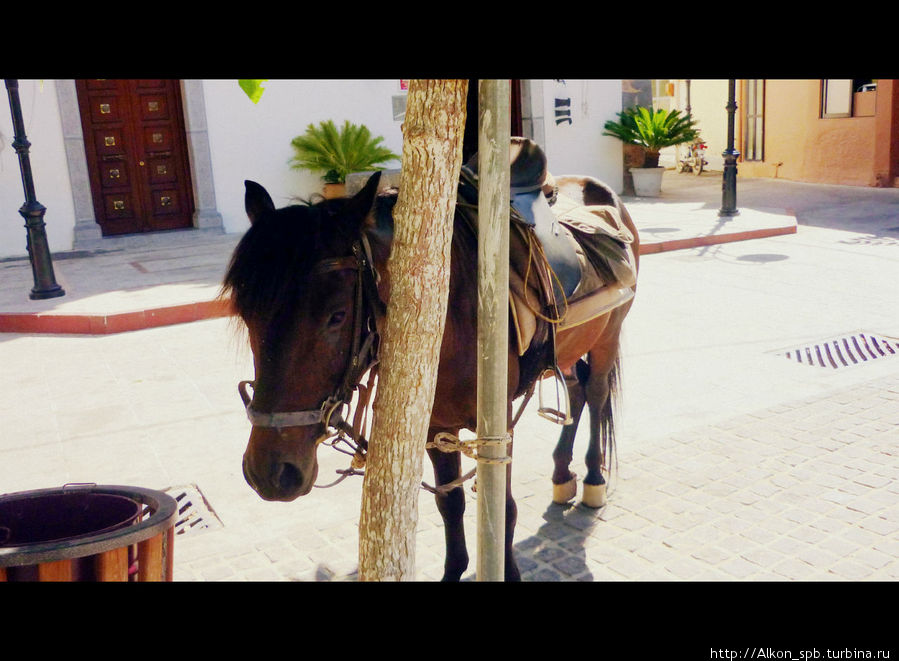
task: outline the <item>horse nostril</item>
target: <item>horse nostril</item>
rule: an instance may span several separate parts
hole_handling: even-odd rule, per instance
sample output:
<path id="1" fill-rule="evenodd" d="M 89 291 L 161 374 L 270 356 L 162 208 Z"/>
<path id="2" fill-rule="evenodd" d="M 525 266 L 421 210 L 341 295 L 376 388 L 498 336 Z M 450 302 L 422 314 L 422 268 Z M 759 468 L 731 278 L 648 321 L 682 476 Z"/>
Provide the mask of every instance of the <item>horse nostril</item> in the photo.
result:
<path id="1" fill-rule="evenodd" d="M 287 492 L 292 491 L 302 484 L 302 474 L 296 466 L 290 463 L 280 463 L 275 481 L 281 490 Z"/>

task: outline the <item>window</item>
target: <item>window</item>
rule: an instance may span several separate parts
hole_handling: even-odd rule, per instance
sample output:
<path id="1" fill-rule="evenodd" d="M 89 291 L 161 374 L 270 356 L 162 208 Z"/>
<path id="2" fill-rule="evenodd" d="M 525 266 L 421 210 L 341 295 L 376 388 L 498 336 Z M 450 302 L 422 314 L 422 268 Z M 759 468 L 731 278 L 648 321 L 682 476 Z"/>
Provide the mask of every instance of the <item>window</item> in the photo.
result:
<path id="1" fill-rule="evenodd" d="M 651 81 L 652 87 L 652 105 L 654 109 L 660 109 L 669 110 L 673 109 L 673 98 L 674 86 L 673 81 L 666 79 L 654 79 Z"/>
<path id="2" fill-rule="evenodd" d="M 822 105 L 821 118 L 831 118 L 852 117 L 852 94 L 853 90 L 852 86 L 853 82 L 851 79 L 824 79 L 822 85 Z"/>
<path id="3" fill-rule="evenodd" d="M 744 161 L 764 161 L 764 80 L 746 80 L 743 107 L 744 112 L 743 116 L 744 124 L 742 154 Z"/>
<path id="4" fill-rule="evenodd" d="M 839 118 L 857 116 L 854 106 L 854 94 L 857 93 L 876 89 L 876 84 L 873 79 L 824 79 L 822 83 L 821 106 L 821 118 Z"/>

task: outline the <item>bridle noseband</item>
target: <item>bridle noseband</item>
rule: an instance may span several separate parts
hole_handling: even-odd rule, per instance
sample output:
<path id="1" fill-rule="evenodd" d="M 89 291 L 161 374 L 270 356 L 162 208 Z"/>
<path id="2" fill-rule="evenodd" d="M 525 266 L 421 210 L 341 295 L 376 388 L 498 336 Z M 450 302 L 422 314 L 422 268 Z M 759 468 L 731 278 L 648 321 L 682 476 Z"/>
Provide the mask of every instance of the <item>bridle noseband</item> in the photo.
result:
<path id="1" fill-rule="evenodd" d="M 378 275 L 374 267 L 367 239 L 364 234 L 352 246 L 352 255 L 321 260 L 313 267 L 313 275 L 348 269 L 356 270 L 357 274 L 355 290 L 353 339 L 347 368 L 340 383 L 332 394 L 326 398 L 318 408 L 299 411 L 262 412 L 253 407 L 253 398 L 247 391 L 247 386 L 254 387 L 255 381 L 239 381 L 238 391 L 246 409 L 247 416 L 253 427 L 272 428 L 280 431 L 286 428 L 324 424 L 324 432 L 316 439 L 316 445 L 336 435 L 349 434 L 358 444 L 366 443 L 356 424 L 349 425 L 342 414 L 349 408 L 354 391 L 358 389 L 365 373 L 377 367 L 380 338 L 377 326 L 377 315 L 384 313 L 385 307 L 377 291 Z"/>
<path id="2" fill-rule="evenodd" d="M 345 402 L 339 401 L 333 401 L 333 396 L 328 398 L 319 409 L 311 409 L 302 411 L 280 412 L 267 413 L 258 411 L 252 407 L 252 397 L 247 391 L 247 386 L 254 387 L 254 381 L 245 380 L 239 382 L 238 389 L 245 406 L 248 419 L 254 427 L 274 428 L 281 429 L 289 427 L 306 426 L 322 423 L 328 427 L 335 411 Z M 342 415 L 338 414 L 336 421 L 342 420 Z"/>

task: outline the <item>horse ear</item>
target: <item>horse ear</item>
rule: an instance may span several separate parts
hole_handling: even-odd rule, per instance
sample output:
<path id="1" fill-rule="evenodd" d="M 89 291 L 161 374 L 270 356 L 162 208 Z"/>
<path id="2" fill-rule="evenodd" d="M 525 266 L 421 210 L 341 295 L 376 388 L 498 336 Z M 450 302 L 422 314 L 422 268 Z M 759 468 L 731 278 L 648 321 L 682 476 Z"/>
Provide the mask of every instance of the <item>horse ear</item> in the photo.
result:
<path id="1" fill-rule="evenodd" d="M 274 211 L 275 207 L 272 199 L 264 187 L 257 183 L 246 179 L 245 184 L 246 191 L 245 194 L 245 208 L 251 224 L 253 224 L 266 212 Z"/>
<path id="2" fill-rule="evenodd" d="M 377 194 L 381 175 L 381 171 L 376 171 L 368 180 L 364 187 L 349 200 L 345 208 L 345 215 L 356 218 L 361 222 L 368 216 L 373 206 L 375 198 Z"/>

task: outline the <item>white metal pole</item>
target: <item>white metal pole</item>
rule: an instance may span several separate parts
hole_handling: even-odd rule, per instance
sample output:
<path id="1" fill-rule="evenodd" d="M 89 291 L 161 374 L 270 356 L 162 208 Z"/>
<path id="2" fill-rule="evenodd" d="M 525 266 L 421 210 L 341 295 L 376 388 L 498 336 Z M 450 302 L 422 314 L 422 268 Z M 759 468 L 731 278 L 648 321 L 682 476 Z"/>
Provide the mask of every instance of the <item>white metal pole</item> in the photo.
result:
<path id="1" fill-rule="evenodd" d="M 509 247 L 510 162 L 510 82 L 506 80 L 480 80 L 479 85 L 479 107 L 478 170 L 479 174 L 478 251 L 478 437 L 482 442 L 478 449 L 479 462 L 477 467 L 478 523 L 477 581 L 502 581 L 504 577 L 506 466 L 503 460 L 507 457 L 508 409 L 507 398 L 508 382 Z"/>

